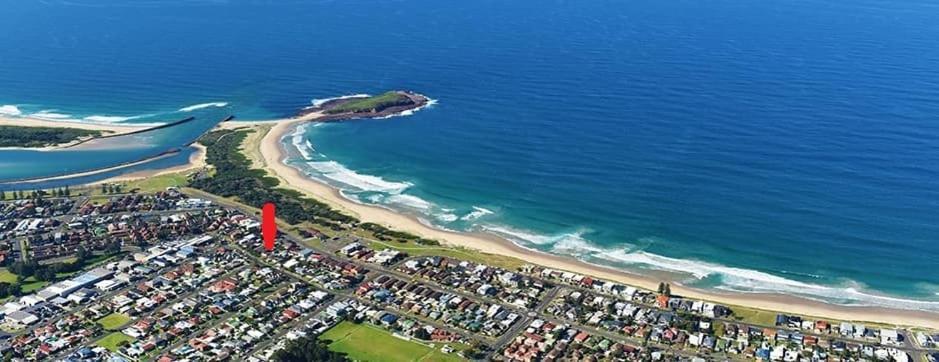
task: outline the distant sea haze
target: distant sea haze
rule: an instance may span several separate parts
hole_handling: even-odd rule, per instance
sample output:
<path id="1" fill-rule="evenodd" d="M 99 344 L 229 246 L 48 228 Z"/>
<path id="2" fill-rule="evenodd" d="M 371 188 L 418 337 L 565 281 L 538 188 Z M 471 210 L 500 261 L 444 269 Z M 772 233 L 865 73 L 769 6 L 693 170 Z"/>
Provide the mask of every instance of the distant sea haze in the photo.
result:
<path id="1" fill-rule="evenodd" d="M 36 117 L 110 123 L 170 121 L 193 114 L 200 122 L 148 139 L 153 148 L 178 147 L 229 113 L 246 120 L 282 118 L 330 97 L 409 88 L 438 102 L 407 117 L 306 126 L 284 139 L 293 167 L 340 189 L 347 198 L 400 210 L 441 228 L 498 234 L 520 245 L 633 272 L 654 273 L 693 286 L 727 291 L 788 293 L 835 303 L 939 311 L 938 237 L 939 233 L 939 101 L 939 10 L 926 1 L 652 1 L 482 1 L 443 4 L 431 1 L 262 2 L 166 1 L 158 4 L 103 0 L 6 3 L 0 22 L 0 50 L 0 117 Z M 72 155 L 0 150 L 0 180 L 124 162 L 138 152 Z"/>

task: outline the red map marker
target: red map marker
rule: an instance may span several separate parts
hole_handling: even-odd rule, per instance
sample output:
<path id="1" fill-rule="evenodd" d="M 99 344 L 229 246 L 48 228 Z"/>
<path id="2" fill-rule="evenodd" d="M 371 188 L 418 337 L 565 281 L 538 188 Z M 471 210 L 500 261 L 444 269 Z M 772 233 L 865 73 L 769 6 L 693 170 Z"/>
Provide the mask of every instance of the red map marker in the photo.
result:
<path id="1" fill-rule="evenodd" d="M 262 210 L 262 236 L 264 243 L 264 247 L 267 251 L 271 251 L 274 246 L 274 242 L 277 234 L 275 216 L 275 205 L 272 203 L 264 203 Z"/>

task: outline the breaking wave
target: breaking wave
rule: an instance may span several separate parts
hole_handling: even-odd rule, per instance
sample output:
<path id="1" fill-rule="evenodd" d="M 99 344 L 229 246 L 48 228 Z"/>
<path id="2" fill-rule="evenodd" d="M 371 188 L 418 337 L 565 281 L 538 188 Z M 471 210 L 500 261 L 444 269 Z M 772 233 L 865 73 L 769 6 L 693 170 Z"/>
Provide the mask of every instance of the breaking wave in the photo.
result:
<path id="1" fill-rule="evenodd" d="M 365 174 L 361 174 L 347 168 L 343 165 L 334 161 L 317 161 L 305 163 L 319 174 L 328 179 L 345 186 L 350 187 L 359 192 L 380 192 L 392 194 L 399 194 L 412 185 L 406 182 L 398 182 L 388 181 L 379 177 Z"/>
<path id="2" fill-rule="evenodd" d="M 46 109 L 31 113 L 27 113 L 22 110 L 16 105 L 2 105 L 0 108 L 0 115 L 16 117 L 24 117 L 49 121 L 58 121 L 82 123 L 113 124 L 131 120 L 155 116 L 155 114 L 144 114 L 132 116 L 96 115 L 92 115 L 83 117 L 65 113 L 55 109 Z M 141 123 L 135 125 L 145 126 L 151 124 L 145 124 Z M 154 123 L 151 125 L 160 125 L 164 123 Z"/>
<path id="3" fill-rule="evenodd" d="M 564 234 L 552 237 L 530 234 L 515 234 L 533 237 L 536 242 L 553 239 L 559 240 L 551 245 L 550 252 L 561 255 L 567 255 L 609 266 L 635 267 L 668 272 L 680 275 L 688 275 L 691 279 L 679 280 L 691 286 L 705 279 L 715 278 L 719 284 L 713 287 L 722 290 L 747 293 L 768 293 L 797 295 L 811 299 L 848 305 L 862 305 L 909 309 L 918 309 L 939 310 L 939 302 L 913 300 L 873 294 L 862 291 L 865 287 L 854 281 L 848 281 L 839 286 L 831 286 L 798 281 L 763 272 L 688 259 L 673 258 L 642 251 L 630 251 L 628 247 L 606 248 L 595 245 L 584 239 L 578 234 Z"/>
<path id="4" fill-rule="evenodd" d="M 439 102 L 435 99 L 428 98 L 428 102 L 424 105 L 420 107 L 415 108 L 396 113 L 381 117 L 376 117 L 376 119 L 386 119 L 394 117 L 403 116 L 408 116 L 412 115 L 416 112 L 436 105 Z"/>
<path id="5" fill-rule="evenodd" d="M 155 114 L 141 114 L 143 115 L 129 116 L 118 116 L 96 115 L 85 117 L 81 119 L 84 121 L 94 123 L 117 123 L 143 118 L 155 116 Z"/>
<path id="6" fill-rule="evenodd" d="M 416 209 L 423 211 L 429 211 L 434 205 L 430 202 L 416 196 L 404 194 L 395 194 L 387 197 L 384 201 L 388 203 L 411 208 Z"/>
<path id="7" fill-rule="evenodd" d="M 318 99 L 314 99 L 311 101 L 312 105 L 311 107 L 318 107 L 327 102 L 335 100 L 353 98 L 369 97 L 371 95 L 362 93 L 363 94 L 357 94 L 345 95 L 337 97 Z"/>
<path id="8" fill-rule="evenodd" d="M 18 116 L 22 115 L 22 112 L 17 106 L 13 105 L 0 105 L 0 115 L 14 116 Z"/>
<path id="9" fill-rule="evenodd" d="M 460 218 L 460 220 L 467 221 L 472 221 L 478 219 L 487 215 L 491 215 L 495 213 L 488 209 L 476 206 L 473 206 L 473 211 L 467 214 Z"/>
<path id="10" fill-rule="evenodd" d="M 452 209 L 443 209 L 442 212 L 435 215 L 436 219 L 443 222 L 448 223 L 450 223 L 458 220 L 460 218 L 455 214 L 454 214 Z"/>
<path id="11" fill-rule="evenodd" d="M 178 112 L 189 112 L 201 109 L 212 107 L 223 107 L 228 106 L 228 102 L 211 102 L 205 103 L 197 104 L 185 107 L 179 109 Z"/>
<path id="12" fill-rule="evenodd" d="M 315 151 L 312 144 L 305 138 L 305 134 L 308 127 L 309 123 L 301 125 L 297 127 L 291 135 L 291 142 L 304 159 L 308 160 L 312 160 L 314 155 L 311 153 Z"/>
<path id="13" fill-rule="evenodd" d="M 583 230 L 567 233 L 562 233 L 554 235 L 545 235 L 539 234 L 529 231 L 518 230 L 502 226 L 484 225 L 479 225 L 482 229 L 501 236 L 523 246 L 537 245 L 540 246 L 575 243 L 586 245 L 588 242 L 582 237 L 587 231 Z"/>
<path id="14" fill-rule="evenodd" d="M 30 114 L 27 116 L 34 118 L 45 120 L 58 120 L 60 121 L 67 120 L 78 121 L 75 119 L 73 119 L 71 115 L 60 113 L 58 113 L 54 110 L 44 110 L 34 113 Z"/>

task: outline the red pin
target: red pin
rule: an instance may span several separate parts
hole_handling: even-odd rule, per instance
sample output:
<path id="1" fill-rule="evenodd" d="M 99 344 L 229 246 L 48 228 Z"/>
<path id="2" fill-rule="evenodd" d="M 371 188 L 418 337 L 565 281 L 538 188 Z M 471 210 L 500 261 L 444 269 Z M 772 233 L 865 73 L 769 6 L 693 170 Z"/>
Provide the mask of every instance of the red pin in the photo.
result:
<path id="1" fill-rule="evenodd" d="M 275 204 L 268 202 L 263 205 L 262 212 L 262 236 L 264 243 L 264 247 L 267 251 L 271 251 L 274 246 L 274 242 L 277 234 L 275 216 Z"/>

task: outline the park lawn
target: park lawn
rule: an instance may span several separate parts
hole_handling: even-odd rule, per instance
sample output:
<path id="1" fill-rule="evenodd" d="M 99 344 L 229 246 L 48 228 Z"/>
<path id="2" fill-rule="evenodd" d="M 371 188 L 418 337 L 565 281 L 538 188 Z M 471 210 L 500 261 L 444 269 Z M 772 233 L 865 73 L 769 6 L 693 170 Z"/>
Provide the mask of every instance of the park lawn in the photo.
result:
<path id="1" fill-rule="evenodd" d="M 129 182 L 121 189 L 128 191 L 138 188 L 144 192 L 152 192 L 165 191 L 167 187 L 182 187 L 188 185 L 188 180 L 186 175 L 179 173 L 171 173 Z"/>
<path id="2" fill-rule="evenodd" d="M 131 317 L 121 313 L 113 313 L 98 320 L 97 323 L 101 325 L 104 329 L 109 330 L 116 330 L 120 328 L 126 324 L 131 321 Z"/>
<path id="3" fill-rule="evenodd" d="M 11 284 L 16 282 L 17 280 L 17 275 L 11 272 L 6 268 L 0 268 L 0 282 L 10 283 Z"/>
<path id="4" fill-rule="evenodd" d="M 730 308 L 733 310 L 733 318 L 737 320 L 763 326 L 774 326 L 775 324 L 777 312 L 768 311 L 738 306 L 734 306 Z"/>
<path id="5" fill-rule="evenodd" d="M 97 346 L 98 345 L 107 349 L 112 352 L 116 352 L 119 348 L 119 344 L 123 341 L 130 343 L 134 342 L 136 340 L 134 338 L 124 334 L 120 332 L 114 332 L 104 337 L 97 342 Z"/>
<path id="6" fill-rule="evenodd" d="M 165 191 L 167 187 L 182 187 L 188 185 L 188 179 L 186 175 L 182 173 L 170 173 L 137 180 L 134 180 L 121 183 L 121 192 L 126 193 L 136 189 L 142 193 L 152 193 L 161 191 Z M 93 203 L 104 203 L 116 195 L 102 193 L 100 183 L 85 189 L 90 196 L 89 201 Z"/>
<path id="7" fill-rule="evenodd" d="M 21 290 L 23 294 L 28 294 L 36 291 L 43 288 L 49 284 L 49 282 L 43 281 L 38 281 L 33 277 L 28 277 L 25 281 L 21 286 Z"/>
<path id="8" fill-rule="evenodd" d="M 347 322 L 342 322 L 322 334 L 319 339 L 332 341 L 328 346 L 331 351 L 345 353 L 350 359 L 370 362 L 385 361 L 391 362 L 402 361 L 459 361 L 463 360 L 455 353 L 445 354 L 439 351 L 440 344 L 435 344 L 435 349 L 416 342 L 396 337 L 386 330 L 366 323 L 358 324 Z"/>

